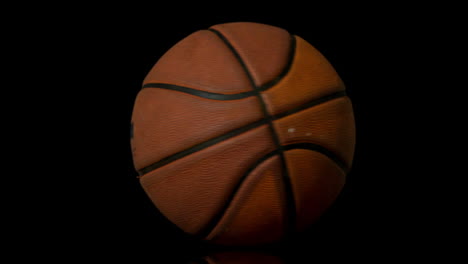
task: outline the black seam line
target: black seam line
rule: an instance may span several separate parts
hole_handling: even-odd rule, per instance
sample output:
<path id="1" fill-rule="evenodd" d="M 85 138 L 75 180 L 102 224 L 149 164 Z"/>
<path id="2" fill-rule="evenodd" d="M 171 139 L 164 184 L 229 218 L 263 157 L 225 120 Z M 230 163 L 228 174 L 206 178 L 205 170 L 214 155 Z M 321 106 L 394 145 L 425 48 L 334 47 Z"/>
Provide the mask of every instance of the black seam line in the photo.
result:
<path id="1" fill-rule="evenodd" d="M 141 176 L 152 171 L 172 162 L 179 159 L 199 151 L 223 141 L 263 125 L 267 124 L 268 122 L 265 118 L 240 128 L 231 131 L 218 137 L 209 140 L 196 145 L 192 147 L 162 159 L 150 165 L 139 170 L 138 172 Z"/>
<path id="2" fill-rule="evenodd" d="M 258 87 L 259 90 L 264 91 L 272 87 L 278 83 L 288 74 L 291 69 L 294 59 L 296 51 L 296 39 L 291 33 L 290 36 L 290 48 L 288 54 L 288 60 L 285 66 L 280 74 L 272 80 Z"/>
<path id="3" fill-rule="evenodd" d="M 255 91 L 251 91 L 234 94 L 224 94 L 208 92 L 192 88 L 177 85 L 162 83 L 148 83 L 143 85 L 142 89 L 147 88 L 158 88 L 162 89 L 173 90 L 185 93 L 204 98 L 208 99 L 217 100 L 236 100 L 246 98 L 255 95 Z"/>
<path id="4" fill-rule="evenodd" d="M 277 149 L 256 160 L 253 164 L 251 164 L 241 177 L 233 188 L 225 202 L 224 201 L 223 206 L 215 215 L 210 221 L 197 235 L 201 237 L 206 237 L 220 222 L 222 218 L 225 214 L 231 205 L 235 197 L 241 188 L 243 184 L 250 174 L 263 163 L 269 159 L 281 153 L 281 150 Z M 337 156 L 332 152 L 323 146 L 311 143 L 296 143 L 283 146 L 283 150 L 286 151 L 298 149 L 309 150 L 319 153 L 323 155 L 335 163 L 343 172 L 345 174 L 347 173 L 348 169 L 343 161 Z"/>
<path id="5" fill-rule="evenodd" d="M 255 95 L 255 91 L 251 91 L 233 94 L 226 94 L 209 92 L 200 90 L 193 88 L 178 85 L 163 83 L 147 83 L 142 86 L 142 89 L 149 88 L 157 88 L 177 91 L 208 99 L 217 100 L 236 100 L 246 98 Z M 292 66 L 295 55 L 296 45 L 296 38 L 290 34 L 290 49 L 288 53 L 288 60 L 285 66 L 280 74 L 276 76 L 273 80 L 269 81 L 258 88 L 259 90 L 264 91 L 270 88 L 280 82 L 287 74 L 290 70 Z M 215 31 L 210 29 L 213 33 Z"/>
<path id="6" fill-rule="evenodd" d="M 255 84 L 253 77 L 247 67 L 247 66 L 243 60 L 240 55 L 235 49 L 225 36 L 218 31 L 210 28 L 211 29 L 207 29 L 212 32 L 220 38 L 228 48 L 232 52 L 236 59 L 240 64 L 247 76 L 254 90 L 254 92 L 257 92 L 258 89 L 258 88 Z M 257 95 L 257 93 L 256 93 L 253 94 Z"/>
<path id="7" fill-rule="evenodd" d="M 176 160 L 184 157 L 191 154 L 204 149 L 215 144 L 253 129 L 258 127 L 262 125 L 268 124 L 268 120 L 264 118 L 242 127 L 228 132 L 220 136 L 213 138 L 201 143 L 182 151 L 162 159 L 148 166 L 138 170 L 140 176 L 159 168 Z M 299 112 L 313 107 L 320 104 L 342 97 L 346 96 L 345 91 L 341 91 L 323 97 L 318 99 L 313 100 L 301 106 L 276 115 L 272 117 L 273 121 Z"/>
<path id="8" fill-rule="evenodd" d="M 297 107 L 278 114 L 274 115 L 273 119 L 275 120 L 278 119 L 294 114 L 303 110 L 305 110 L 312 107 L 332 100 L 335 99 L 346 96 L 346 91 L 342 90 L 343 91 L 338 91 L 331 94 L 326 95 L 317 99 L 312 100 L 304 104 Z"/>
<path id="9" fill-rule="evenodd" d="M 255 92 L 259 100 L 260 105 L 265 117 L 268 121 L 268 123 L 274 143 L 279 151 L 279 156 L 281 161 L 281 165 L 283 174 L 283 182 L 285 189 L 285 199 L 286 207 L 285 205 L 286 215 L 286 229 L 285 236 L 287 236 L 295 231 L 296 219 L 296 207 L 294 195 L 292 190 L 292 186 L 290 178 L 289 173 L 281 144 L 278 136 L 275 130 L 273 123 L 272 117 L 268 111 L 266 104 L 262 97 L 261 90 L 256 85 L 252 75 L 247 66 L 240 55 L 225 36 L 221 33 L 213 29 L 209 29 L 214 33 L 221 39 L 232 52 L 235 56 L 241 65 L 249 79 Z"/>
<path id="10" fill-rule="evenodd" d="M 199 231 L 197 235 L 201 237 L 207 237 L 210 233 L 216 226 L 220 221 L 223 216 L 231 204 L 243 183 L 246 179 L 252 172 L 256 168 L 261 164 L 270 158 L 276 155 L 280 154 L 280 150 L 276 149 L 257 160 L 251 165 L 237 182 L 223 204 L 223 206 L 212 218 L 203 228 L 203 229 Z"/>
<path id="11" fill-rule="evenodd" d="M 342 170 L 345 175 L 349 172 L 349 169 L 345 162 L 333 152 L 326 148 L 320 145 L 312 143 L 293 143 L 295 144 L 291 144 L 283 146 L 284 151 L 286 151 L 296 149 L 305 149 L 320 153 L 325 156 L 331 160 Z"/>

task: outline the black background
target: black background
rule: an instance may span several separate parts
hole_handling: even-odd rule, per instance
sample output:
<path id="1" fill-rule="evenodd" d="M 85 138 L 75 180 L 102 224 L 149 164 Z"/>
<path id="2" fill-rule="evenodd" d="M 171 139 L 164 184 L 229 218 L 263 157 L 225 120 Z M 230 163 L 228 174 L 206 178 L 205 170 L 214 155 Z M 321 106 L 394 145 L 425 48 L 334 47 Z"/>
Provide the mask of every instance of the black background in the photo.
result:
<path id="1" fill-rule="evenodd" d="M 133 168 L 129 140 L 130 119 L 134 100 L 144 77 L 161 55 L 177 42 L 194 31 L 207 28 L 215 24 L 239 21 L 259 22 L 281 27 L 305 39 L 325 55 L 335 68 L 345 83 L 355 111 L 357 133 L 355 159 L 344 190 L 336 202 L 319 221 L 295 241 L 282 246 L 280 251 L 308 254 L 349 249 L 357 251 L 390 252 L 411 248 L 416 237 L 421 238 L 421 223 L 416 217 L 425 205 L 425 196 L 411 187 L 421 179 L 421 162 L 416 158 L 424 141 L 420 132 L 427 115 L 422 115 L 424 102 L 417 88 L 418 72 L 415 66 L 423 51 L 415 40 L 422 27 L 406 21 L 404 13 L 349 13 L 345 16 L 336 12 L 304 11 L 300 13 L 276 12 L 241 13 L 228 14 L 224 12 L 190 12 L 182 14 L 173 9 L 159 9 L 153 12 L 133 13 L 105 11 L 87 12 L 72 18 L 65 15 L 49 24 L 54 26 L 62 20 L 70 24 L 65 31 L 55 29 L 49 32 L 57 39 L 51 48 L 61 47 L 54 61 L 54 83 L 60 87 L 51 92 L 54 104 L 45 107 L 50 121 L 40 123 L 50 140 L 42 141 L 54 154 L 45 165 L 47 171 L 54 175 L 46 180 L 50 191 L 41 191 L 41 196 L 46 198 L 32 214 L 41 220 L 35 230 L 48 237 L 76 256 L 99 253 L 157 258 L 168 255 L 175 260 L 184 259 L 191 255 L 204 254 L 206 247 L 193 241 L 165 219 L 150 202 L 140 186 Z"/>

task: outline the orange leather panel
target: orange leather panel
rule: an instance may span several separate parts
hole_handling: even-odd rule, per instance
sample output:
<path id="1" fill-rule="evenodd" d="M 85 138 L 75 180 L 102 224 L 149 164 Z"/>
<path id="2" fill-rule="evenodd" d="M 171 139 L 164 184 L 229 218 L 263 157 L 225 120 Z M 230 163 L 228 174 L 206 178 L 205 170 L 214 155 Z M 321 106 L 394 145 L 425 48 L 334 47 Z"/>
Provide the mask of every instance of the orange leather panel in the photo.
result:
<path id="1" fill-rule="evenodd" d="M 289 72 L 279 83 L 262 93 L 264 99 L 271 114 L 277 114 L 301 105 L 307 102 L 338 91 L 344 90 L 344 85 L 334 69 L 326 59 L 311 45 L 301 38 L 296 36 L 296 52 L 294 58 L 293 63 Z"/>
<path id="2" fill-rule="evenodd" d="M 268 25 L 255 23 L 242 22 L 216 25 L 212 27 L 222 33 L 228 39 L 231 44 L 237 51 L 245 63 L 252 75 L 258 87 L 277 77 L 286 66 L 290 49 L 290 35 L 286 30 Z M 274 39 L 274 45 L 271 44 Z"/>
<path id="3" fill-rule="evenodd" d="M 227 197 L 249 166 L 266 154 L 274 150 L 272 139 L 267 126 L 263 126 L 217 144 L 173 162 L 151 172 L 140 178 L 141 184 L 153 202 L 165 216 L 185 231 L 191 233 L 196 233 L 210 221 L 214 215 L 227 201 Z"/>
<path id="4" fill-rule="evenodd" d="M 275 129 L 280 139 L 282 145 L 308 142 L 320 145 L 332 151 L 345 162 L 350 168 L 354 152 L 355 133 L 353 112 L 351 102 L 348 97 L 342 97 L 315 106 L 278 120 L 274 121 Z"/>
<path id="5" fill-rule="evenodd" d="M 280 161 L 279 157 L 274 156 L 261 164 L 246 178 L 227 211 L 218 224 L 208 236 L 207 239 L 213 239 L 216 243 L 234 245 L 238 244 L 245 245 L 254 245 L 260 243 L 264 243 L 280 239 L 285 229 L 284 224 L 285 213 L 284 194 L 281 171 Z"/>
<path id="6" fill-rule="evenodd" d="M 132 141 L 132 146 L 135 166 L 137 170 L 149 165 L 161 159 L 200 143 L 263 118 L 256 96 L 243 99 L 228 101 L 220 101 L 207 99 L 176 91 L 153 88 L 145 88 L 138 94 L 134 108 L 132 120 L 134 128 L 134 137 Z"/>
<path id="7" fill-rule="evenodd" d="M 252 90 L 251 85 L 243 69 L 232 53 L 220 39 L 213 33 L 206 30 L 202 30 L 194 33 L 179 42 L 163 55 L 145 78 L 144 83 L 158 82 L 179 85 L 215 93 L 221 93 L 230 94 L 248 91 Z"/>
<path id="8" fill-rule="evenodd" d="M 335 200 L 342 188 L 345 182 L 345 174 L 337 165 L 322 154 L 308 150 L 296 149 L 285 152 L 285 156 L 290 176 L 296 203 L 297 218 L 297 228 L 299 231 L 304 229 L 319 218 L 319 217 L 331 204 Z"/>
<path id="9" fill-rule="evenodd" d="M 263 162 L 247 176 L 232 201 L 228 201 L 247 169 L 276 148 L 270 129 L 266 124 L 200 150 L 174 160 L 144 175 L 140 178 L 141 184 L 152 201 L 167 218 L 188 233 L 199 234 L 227 204 L 228 208 L 207 238 L 218 244 L 235 245 L 255 245 L 277 241 L 285 235 L 287 218 L 285 188 L 279 156 L 274 156 Z M 173 90 L 146 88 L 137 95 L 132 119 L 133 125 L 132 146 L 135 166 L 138 170 L 162 159 L 206 141 L 265 118 L 261 110 L 261 101 L 255 96 L 237 100 L 212 100 Z M 230 94 L 252 91 L 252 86 L 245 71 L 228 45 L 213 32 L 204 30 L 194 33 L 178 43 L 161 58 L 146 77 L 144 83 L 163 83 L 184 86 L 213 93 Z M 355 133 L 353 111 L 349 98 L 341 97 L 311 107 L 273 121 L 274 128 L 282 145 L 308 142 L 320 145 L 336 154 L 350 167 L 353 159 Z M 345 89 L 341 80 L 329 62 L 311 45 L 295 35 L 296 47 L 290 70 L 274 85 L 261 93 L 270 115 L 276 115 L 296 108 L 312 101 Z M 318 219 L 336 198 L 345 181 L 345 173 L 329 158 L 315 151 L 295 149 L 284 152 L 296 204 L 297 229 L 302 230 Z M 266 25 L 251 23 L 230 23 L 211 27 L 223 35 L 236 50 L 251 74 L 257 87 L 279 77 L 289 61 L 291 37 L 285 30 Z"/>

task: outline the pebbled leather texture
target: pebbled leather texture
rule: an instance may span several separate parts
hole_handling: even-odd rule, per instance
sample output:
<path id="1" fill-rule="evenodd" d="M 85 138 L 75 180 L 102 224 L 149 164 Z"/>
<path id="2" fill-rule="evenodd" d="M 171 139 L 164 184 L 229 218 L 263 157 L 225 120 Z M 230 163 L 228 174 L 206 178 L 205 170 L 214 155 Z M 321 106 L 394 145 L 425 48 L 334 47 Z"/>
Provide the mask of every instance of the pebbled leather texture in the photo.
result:
<path id="1" fill-rule="evenodd" d="M 287 63 L 290 49 L 290 35 L 286 30 L 267 25 L 254 23 L 233 23 L 216 25 L 212 27 L 222 33 L 230 42 L 242 58 L 251 74 L 257 86 L 261 86 L 271 81 L 281 74 Z M 274 45 L 271 45 L 271 40 L 274 40 Z"/>
<path id="2" fill-rule="evenodd" d="M 291 178 L 293 190 L 295 196 L 297 216 L 297 230 L 302 231 L 312 223 L 317 220 L 320 216 L 336 198 L 341 190 L 345 182 L 345 173 L 335 164 L 325 156 L 319 153 L 308 150 L 298 149 L 286 151 L 285 155 Z"/>
<path id="3" fill-rule="evenodd" d="M 285 218 L 284 189 L 281 176 L 281 167 L 279 157 L 275 156 L 265 161 L 249 174 L 248 178 L 243 182 L 241 187 L 232 201 L 232 206 L 227 210 L 217 226 L 208 236 L 207 238 L 219 244 L 233 244 L 254 245 L 266 243 L 279 240 L 284 234 Z"/>
<path id="4" fill-rule="evenodd" d="M 265 154 L 274 150 L 270 134 L 266 126 L 258 128 L 237 136 L 231 140 L 227 140 L 196 153 L 180 159 L 141 177 L 141 183 L 147 193 L 157 207 L 171 220 L 185 231 L 194 234 L 198 233 L 214 216 L 227 201 L 228 197 L 239 180 L 243 175 L 249 165 L 253 164 Z"/>
<path id="5" fill-rule="evenodd" d="M 284 161 L 274 139 L 275 134 L 282 146 L 299 143 L 312 143 L 318 145 L 332 153 L 350 168 L 353 160 L 355 138 L 354 117 L 350 99 L 344 94 L 329 96 L 346 89 L 343 82 L 328 61 L 314 47 L 298 36 L 293 36 L 283 29 L 256 23 L 239 22 L 212 26 L 218 33 L 207 30 L 198 31 L 179 42 L 160 59 L 146 77 L 143 84 L 164 83 L 182 86 L 184 90 L 158 89 L 156 85 L 141 90 L 136 99 L 132 119 L 134 132 L 131 141 L 135 168 L 141 172 L 141 184 L 152 201 L 165 216 L 187 233 L 198 235 L 217 244 L 232 245 L 255 245 L 279 241 L 291 230 L 287 229 L 293 204 L 296 210 L 293 224 L 294 230 L 301 231 L 318 219 L 336 198 L 343 186 L 346 172 L 331 159 L 318 151 L 307 149 L 290 149 L 284 152 Z M 218 100 L 206 97 L 189 89 L 221 94 L 249 93 L 241 99 Z M 168 157 L 178 157 L 165 163 L 157 163 Z M 214 140 L 224 135 L 231 135 L 220 141 Z M 233 133 L 246 125 L 248 130 Z M 176 154 L 190 149 L 183 157 Z M 263 114 L 262 105 L 266 107 L 267 114 Z M 318 99 L 318 104 L 306 104 Z M 285 198 L 291 192 L 293 200 Z M 288 174 L 282 170 L 283 161 Z M 279 116 L 273 120 L 267 116 Z"/>
<path id="6" fill-rule="evenodd" d="M 276 131 L 279 136 L 282 145 L 297 143 L 303 143 L 307 142 L 320 145 L 330 150 L 340 157 L 345 163 L 350 168 L 354 152 L 354 140 L 355 136 L 354 121 L 354 117 L 351 108 L 351 102 L 349 98 L 341 97 L 321 104 L 280 119 L 274 122 Z"/>
<path id="7" fill-rule="evenodd" d="M 147 75 L 143 83 L 166 83 L 185 86 L 210 92 L 229 94 L 244 92 L 251 90 L 249 81 L 244 71 L 226 45 L 214 34 L 207 30 L 202 30 L 194 33 L 181 41 L 174 46 L 163 55 Z"/>
<path id="8" fill-rule="evenodd" d="M 301 38 L 296 36 L 296 50 L 290 71 L 275 85 L 262 93 L 263 98 L 267 105 L 268 109 L 271 114 L 277 114 L 306 103 L 310 101 L 344 89 L 344 84 L 334 69 L 326 59 L 311 45 Z"/>
<path id="9" fill-rule="evenodd" d="M 133 152 L 135 168 L 138 170 L 158 160 L 220 135 L 258 120 L 263 117 L 255 96 L 242 99 L 229 101 L 222 101 L 206 99 L 183 93 L 162 89 L 146 88 L 139 93 L 136 100 L 133 116 L 134 129 Z"/>

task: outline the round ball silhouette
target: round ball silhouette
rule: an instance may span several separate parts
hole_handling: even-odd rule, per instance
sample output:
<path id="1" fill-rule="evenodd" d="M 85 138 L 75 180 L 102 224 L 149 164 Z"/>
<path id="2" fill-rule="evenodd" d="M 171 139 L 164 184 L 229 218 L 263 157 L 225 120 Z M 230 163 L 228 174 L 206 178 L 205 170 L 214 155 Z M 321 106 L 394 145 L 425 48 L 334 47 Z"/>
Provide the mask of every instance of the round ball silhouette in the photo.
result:
<path id="1" fill-rule="evenodd" d="M 354 120 L 352 106 L 342 81 L 332 66 L 321 53 L 305 40 L 277 27 L 256 23 L 238 22 L 217 25 L 195 32 L 176 44 L 163 55 L 146 76 L 135 102 L 132 118 L 132 149 L 135 168 L 140 175 L 140 182 L 149 197 L 162 214 L 185 232 L 220 245 L 256 245 L 280 241 L 293 233 L 300 232 L 315 222 L 334 201 L 343 187 L 346 175 L 352 163 L 355 139 Z"/>

